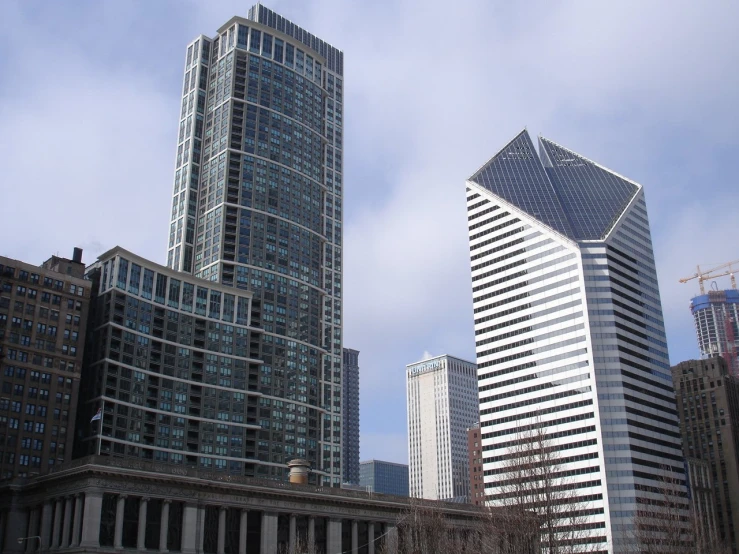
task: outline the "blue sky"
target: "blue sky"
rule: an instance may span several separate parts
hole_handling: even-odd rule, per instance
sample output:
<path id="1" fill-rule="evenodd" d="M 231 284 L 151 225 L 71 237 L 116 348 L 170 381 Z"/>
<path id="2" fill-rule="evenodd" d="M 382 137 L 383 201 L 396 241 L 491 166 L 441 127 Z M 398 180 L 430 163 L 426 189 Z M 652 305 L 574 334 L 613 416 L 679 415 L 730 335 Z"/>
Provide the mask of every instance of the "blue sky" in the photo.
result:
<path id="1" fill-rule="evenodd" d="M 693 273 L 695 265 L 739 259 L 736 216 L 739 199 L 736 171 L 739 85 L 739 41 L 735 40 L 739 3 L 728 1 L 527 2 L 408 0 L 361 2 L 346 0 L 278 0 L 265 4 L 345 51 L 346 82 L 345 181 L 345 345 L 360 350 L 362 457 L 407 461 L 404 366 L 430 353 L 475 358 L 463 181 L 525 126 L 644 185 L 650 214 L 672 363 L 698 355 L 688 304 L 698 285 L 679 285 L 678 278 Z M 2 1 L 0 11 L 0 253 L 39 264 L 52 252 L 70 256 L 73 246 L 84 246 L 86 263 L 116 243 L 161 263 L 165 258 L 180 90 L 186 44 L 198 34 L 210 35 L 234 14 L 246 15 L 248 1 Z"/>

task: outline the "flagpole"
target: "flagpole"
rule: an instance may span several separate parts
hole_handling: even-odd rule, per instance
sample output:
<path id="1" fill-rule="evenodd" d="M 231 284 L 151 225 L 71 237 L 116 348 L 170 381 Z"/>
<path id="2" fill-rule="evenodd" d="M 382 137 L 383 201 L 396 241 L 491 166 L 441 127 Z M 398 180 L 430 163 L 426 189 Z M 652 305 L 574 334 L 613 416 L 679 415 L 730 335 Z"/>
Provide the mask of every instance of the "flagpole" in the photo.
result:
<path id="1" fill-rule="evenodd" d="M 104 398 L 102 401 L 100 422 L 101 420 L 100 426 L 98 432 L 98 450 L 97 455 L 100 456 L 101 454 L 101 441 L 102 435 L 101 437 L 103 421 L 104 413 Z"/>

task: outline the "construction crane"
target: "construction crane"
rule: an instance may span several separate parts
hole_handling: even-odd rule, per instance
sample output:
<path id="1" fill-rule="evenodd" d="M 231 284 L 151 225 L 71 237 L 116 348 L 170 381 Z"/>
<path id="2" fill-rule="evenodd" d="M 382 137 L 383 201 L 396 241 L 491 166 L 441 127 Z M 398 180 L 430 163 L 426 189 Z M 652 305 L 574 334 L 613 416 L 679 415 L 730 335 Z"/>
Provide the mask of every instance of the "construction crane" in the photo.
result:
<path id="1" fill-rule="evenodd" d="M 697 272 L 691 276 L 679 280 L 680 283 L 686 283 L 694 279 L 698 279 L 701 295 L 705 295 L 704 281 L 725 276 L 730 276 L 732 289 L 737 289 L 737 285 L 734 273 L 733 266 L 739 265 L 739 260 L 734 260 L 706 270 L 701 270 L 701 266 L 697 266 Z"/>
<path id="2" fill-rule="evenodd" d="M 715 326 L 716 339 L 721 343 L 719 347 L 723 357 L 726 362 L 730 374 L 739 377 L 739 361 L 737 357 L 737 348 L 734 330 L 734 319 L 725 304 L 725 295 L 717 296 L 721 292 L 717 290 L 708 294 L 710 303 L 716 302 L 722 305 L 719 312 L 713 317 L 723 319 L 723 326 L 724 336 L 722 341 L 719 330 L 720 320 L 714 322 Z M 697 266 L 697 272 L 692 276 L 680 279 L 679 283 L 686 283 L 694 279 L 698 279 L 701 295 L 705 295 L 704 281 L 725 276 L 730 276 L 732 289 L 736 290 L 737 286 L 733 266 L 739 264 L 739 260 L 734 260 L 706 270 L 701 270 L 701 266 Z"/>

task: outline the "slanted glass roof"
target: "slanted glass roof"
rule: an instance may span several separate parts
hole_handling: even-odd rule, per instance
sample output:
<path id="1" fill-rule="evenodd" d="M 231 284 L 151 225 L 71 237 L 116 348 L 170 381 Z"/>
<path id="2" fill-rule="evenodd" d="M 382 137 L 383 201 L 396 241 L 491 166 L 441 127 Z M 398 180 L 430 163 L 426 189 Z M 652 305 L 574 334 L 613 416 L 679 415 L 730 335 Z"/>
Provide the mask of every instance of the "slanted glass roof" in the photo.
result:
<path id="1" fill-rule="evenodd" d="M 572 231 L 551 183 L 537 154 L 528 132 L 524 129 L 475 174 L 469 179 L 494 193 L 553 229 L 567 236 L 572 236 Z"/>
<path id="2" fill-rule="evenodd" d="M 532 216 L 544 224 L 574 240 L 602 240 L 610 230 L 639 189 L 637 185 L 581 156 L 546 139 L 539 137 L 540 151 L 538 156 L 527 131 L 523 130 L 476 173 L 469 180 L 478 184 Z"/>
<path id="3" fill-rule="evenodd" d="M 542 161 L 562 203 L 563 208 L 569 218 L 576 240 L 595 240 L 604 238 L 639 189 L 636 185 L 586 159 L 579 155 L 540 136 L 539 141 Z"/>

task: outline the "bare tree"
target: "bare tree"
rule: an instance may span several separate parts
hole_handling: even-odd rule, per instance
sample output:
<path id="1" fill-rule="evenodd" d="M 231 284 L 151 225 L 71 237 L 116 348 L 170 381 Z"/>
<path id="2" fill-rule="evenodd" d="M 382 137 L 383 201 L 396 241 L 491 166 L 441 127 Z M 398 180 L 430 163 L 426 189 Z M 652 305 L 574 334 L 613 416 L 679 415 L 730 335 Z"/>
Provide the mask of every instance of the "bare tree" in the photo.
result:
<path id="1" fill-rule="evenodd" d="M 564 467 L 560 455 L 546 434 L 546 425 L 539 421 L 520 429 L 507 449 L 502 469 L 491 493 L 486 498 L 491 506 L 502 507 L 512 520 L 511 524 L 516 525 L 516 519 L 525 520 L 530 512 L 534 512 L 539 516 L 542 551 L 552 554 L 585 553 L 604 550 L 605 533 L 601 534 L 589 523 L 588 518 L 593 512 L 588 503 L 580 500 L 577 489 L 581 486 Z"/>
<path id="2" fill-rule="evenodd" d="M 457 521 L 450 519 L 435 502 L 416 499 L 411 499 L 407 510 L 401 514 L 396 525 L 396 534 L 385 538 L 385 544 L 378 549 L 378 554 L 386 554 L 393 551 L 399 554 L 431 554 L 452 552 L 456 554 L 539 554 L 539 518 L 530 512 L 513 517 L 504 510 L 485 508 L 469 508 L 471 512 L 470 517 Z"/>

